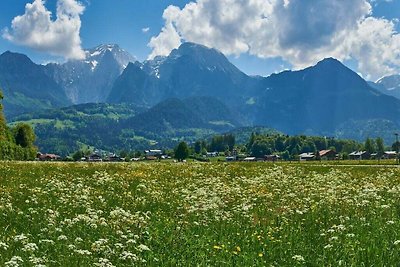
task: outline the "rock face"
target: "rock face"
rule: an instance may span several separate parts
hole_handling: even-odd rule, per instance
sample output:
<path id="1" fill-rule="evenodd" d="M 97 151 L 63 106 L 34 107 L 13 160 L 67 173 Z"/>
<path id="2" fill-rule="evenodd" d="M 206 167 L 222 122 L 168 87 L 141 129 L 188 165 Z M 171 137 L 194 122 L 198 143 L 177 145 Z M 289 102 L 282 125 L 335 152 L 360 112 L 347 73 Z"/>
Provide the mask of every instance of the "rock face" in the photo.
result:
<path id="1" fill-rule="evenodd" d="M 116 79 L 122 72 L 130 62 L 134 62 L 135 58 L 117 45 L 101 45 L 97 47 L 86 51 L 86 58 L 82 60 L 69 61 L 63 64 L 47 64 L 46 69 L 47 73 L 63 88 L 65 93 L 70 101 L 75 104 L 94 102 L 104 102 L 108 96 L 113 85 Z"/>
<path id="2" fill-rule="evenodd" d="M 170 98 L 184 98 L 194 96 L 212 96 L 222 101 L 231 106 L 239 106 L 242 102 L 246 93 L 244 89 L 248 86 L 252 79 L 246 75 L 229 62 L 227 58 L 217 50 L 191 43 L 184 43 L 177 49 L 173 50 L 168 57 L 158 57 L 153 60 L 141 63 L 130 64 L 123 73 L 117 80 L 109 96 L 108 101 L 115 103 L 123 101 L 132 102 L 137 104 L 154 105 L 163 100 Z"/>
<path id="3" fill-rule="evenodd" d="M 390 75 L 392 76 L 387 76 L 382 78 L 375 83 L 370 84 L 381 92 L 385 94 L 393 96 L 399 99 L 400 99 L 400 75 Z"/>

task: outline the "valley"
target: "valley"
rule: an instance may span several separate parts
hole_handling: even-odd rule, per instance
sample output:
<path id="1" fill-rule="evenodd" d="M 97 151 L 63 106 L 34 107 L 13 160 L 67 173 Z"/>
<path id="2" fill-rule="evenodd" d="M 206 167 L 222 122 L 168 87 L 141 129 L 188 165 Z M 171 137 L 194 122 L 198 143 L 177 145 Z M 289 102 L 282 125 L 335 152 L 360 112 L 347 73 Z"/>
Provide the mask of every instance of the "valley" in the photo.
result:
<path id="1" fill-rule="evenodd" d="M 367 138 L 383 137 L 387 143 L 393 142 L 393 134 L 400 129 L 400 101 L 394 93 L 398 82 L 396 76 L 384 78 L 376 83 L 368 82 L 336 59 L 326 58 L 315 65 L 299 71 L 286 71 L 265 77 L 247 75 L 234 66 L 220 51 L 193 43 L 184 43 L 168 56 L 140 62 L 117 45 L 101 45 L 95 48 L 86 50 L 86 59 L 81 61 L 70 61 L 60 64 L 37 65 L 24 55 L 8 52 L 0 54 L 0 86 L 4 93 L 4 108 L 6 117 L 11 126 L 23 121 L 33 125 L 38 136 L 36 143 L 40 150 L 56 152 L 65 155 L 83 146 L 90 146 L 112 151 L 127 150 L 141 150 L 145 148 L 172 148 L 181 140 L 192 142 L 243 127 L 267 127 L 285 134 L 323 136 L 363 141 Z"/>

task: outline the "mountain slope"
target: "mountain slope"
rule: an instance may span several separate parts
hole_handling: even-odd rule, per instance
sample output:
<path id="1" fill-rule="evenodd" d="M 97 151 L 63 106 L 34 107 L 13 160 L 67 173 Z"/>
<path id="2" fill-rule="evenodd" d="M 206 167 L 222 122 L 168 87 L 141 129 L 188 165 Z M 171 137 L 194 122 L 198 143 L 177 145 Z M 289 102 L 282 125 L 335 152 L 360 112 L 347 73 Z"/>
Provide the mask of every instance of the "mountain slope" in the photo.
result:
<path id="1" fill-rule="evenodd" d="M 390 75 L 392 76 L 387 76 L 382 78 L 375 83 L 370 83 L 373 87 L 381 92 L 381 93 L 393 96 L 397 98 L 398 99 L 400 99 L 400 75 Z"/>
<path id="2" fill-rule="evenodd" d="M 145 104 L 152 106 L 163 100 L 170 98 L 177 98 L 181 99 L 193 96 L 207 96 L 214 97 L 229 105 L 237 106 L 244 102 L 246 91 L 251 79 L 232 64 L 228 60 L 223 54 L 216 50 L 192 43 L 184 43 L 177 49 L 173 50 L 168 57 L 158 57 L 150 61 L 146 61 L 142 64 L 130 64 L 120 78 L 116 81 L 108 99 L 111 103 L 129 102 Z"/>
<path id="3" fill-rule="evenodd" d="M 172 135 L 181 130 L 196 129 L 203 129 L 219 131 L 226 131 L 234 128 L 240 125 L 235 119 L 231 112 L 224 104 L 217 100 L 209 97 L 193 97 L 181 100 L 176 98 L 168 99 L 159 103 L 147 111 L 132 118 L 126 121 L 126 127 L 132 128 L 136 130 L 155 133 L 159 135 Z"/>
<path id="4" fill-rule="evenodd" d="M 187 141 L 192 141 L 229 130 L 241 125 L 236 123 L 230 110 L 217 100 L 199 97 L 186 100 L 169 99 L 160 103 L 149 110 L 130 104 L 82 104 L 60 109 L 45 110 L 21 115 L 14 119 L 11 124 L 22 122 L 28 123 L 34 126 L 37 137 L 37 145 L 42 152 L 51 152 L 66 155 L 73 152 L 83 146 L 92 146 L 110 151 L 115 151 L 137 149 L 135 150 L 147 149 L 151 147 L 161 147 L 170 148 L 175 146 L 181 138 Z"/>
<path id="5" fill-rule="evenodd" d="M 69 99 L 76 104 L 80 103 L 99 102 L 103 102 L 108 96 L 116 78 L 119 76 L 129 63 L 135 61 L 135 58 L 117 45 L 101 45 L 97 47 L 86 51 L 86 58 L 83 60 L 77 60 L 69 61 L 63 64 L 49 64 L 45 67 L 48 73 L 64 90 Z"/>
<path id="6" fill-rule="evenodd" d="M 5 52 L 0 57 L 0 86 L 3 90 L 4 98 L 5 113 L 7 117 L 11 117 L 21 113 L 28 112 L 43 108 L 66 106 L 70 103 L 60 86 L 58 85 L 47 75 L 43 66 L 35 64 L 26 56 L 21 54 L 9 52 Z"/>
<path id="7" fill-rule="evenodd" d="M 336 127 L 349 120 L 383 119 L 399 123 L 400 103 L 397 99 L 383 94 L 372 88 L 362 78 L 335 59 L 330 58 L 320 62 L 315 66 L 299 71 L 288 71 L 278 74 L 272 75 L 264 80 L 263 85 L 264 90 L 260 94 L 252 110 L 251 114 L 256 124 L 269 126 L 290 134 L 308 133 L 319 134 L 328 134 L 332 135 Z"/>

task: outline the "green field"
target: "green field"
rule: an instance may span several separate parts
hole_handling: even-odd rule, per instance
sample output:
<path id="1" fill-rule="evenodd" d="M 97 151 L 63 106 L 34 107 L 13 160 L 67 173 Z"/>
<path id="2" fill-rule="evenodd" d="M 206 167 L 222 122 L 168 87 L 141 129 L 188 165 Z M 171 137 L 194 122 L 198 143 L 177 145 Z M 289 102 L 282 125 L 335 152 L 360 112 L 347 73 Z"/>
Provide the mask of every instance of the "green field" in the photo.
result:
<path id="1" fill-rule="evenodd" d="M 115 164 L 61 163 L 16 163 L 0 162 L 0 266 L 398 266 L 400 259 L 400 169 L 396 167 L 317 165 L 313 164 L 225 163 L 119 163 Z"/>

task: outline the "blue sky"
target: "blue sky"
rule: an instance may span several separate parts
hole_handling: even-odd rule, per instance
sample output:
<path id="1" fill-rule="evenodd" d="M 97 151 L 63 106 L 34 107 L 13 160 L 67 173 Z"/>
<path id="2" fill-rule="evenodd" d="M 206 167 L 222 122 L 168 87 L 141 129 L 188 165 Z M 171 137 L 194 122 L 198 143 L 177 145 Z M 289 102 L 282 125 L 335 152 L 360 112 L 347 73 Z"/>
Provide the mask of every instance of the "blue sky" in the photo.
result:
<path id="1" fill-rule="evenodd" d="M 397 33 L 400 29 L 400 0 L 315 0 L 307 2 L 300 0 L 258 0 L 252 1 L 234 0 L 120 0 L 116 1 L 104 0 L 29 0 L 2 0 L 0 4 L 0 28 L 2 32 L 0 39 L 0 53 L 9 50 L 26 54 L 37 63 L 52 61 L 62 61 L 70 58 L 79 57 L 81 48 L 88 48 L 107 43 L 117 43 L 141 61 L 156 55 L 166 55 L 184 41 L 192 41 L 216 48 L 226 54 L 233 63 L 246 73 L 264 75 L 290 68 L 299 69 L 314 64 L 325 57 L 334 56 L 368 79 L 376 79 L 384 75 L 400 72 L 400 37 Z M 12 24 L 13 18 L 26 14 L 26 3 L 41 2 L 46 10 L 39 12 L 52 11 L 51 22 L 53 28 L 67 27 L 65 33 L 55 30 L 49 32 L 36 20 L 24 16 L 25 23 Z M 63 4 L 64 13 L 71 15 L 69 19 L 53 23 L 57 18 L 57 6 Z M 24 38 L 35 31 L 40 33 L 30 38 Z"/>

